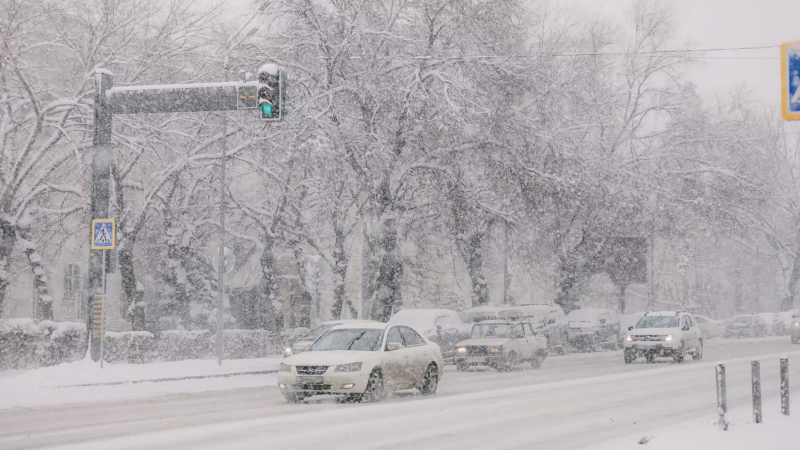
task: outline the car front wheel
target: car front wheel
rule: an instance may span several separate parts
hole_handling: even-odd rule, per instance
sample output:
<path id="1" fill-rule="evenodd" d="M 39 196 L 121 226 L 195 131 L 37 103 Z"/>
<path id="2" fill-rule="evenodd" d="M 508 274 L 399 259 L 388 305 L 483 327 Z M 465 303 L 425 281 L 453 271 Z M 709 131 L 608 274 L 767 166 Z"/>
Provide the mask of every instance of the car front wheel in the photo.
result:
<path id="1" fill-rule="evenodd" d="M 438 373 L 437 366 L 432 362 L 428 367 L 426 371 L 423 383 L 419 390 L 422 395 L 434 395 L 438 387 Z"/>
<path id="2" fill-rule="evenodd" d="M 635 356 L 633 351 L 629 349 L 625 349 L 624 352 L 624 360 L 625 364 L 630 364 L 634 362 L 635 360 Z"/>
<path id="3" fill-rule="evenodd" d="M 676 364 L 680 364 L 684 362 L 685 358 L 684 347 L 684 342 L 682 341 L 680 346 L 676 351 L 673 357 L 673 359 Z"/>
<path id="4" fill-rule="evenodd" d="M 365 391 L 361 396 L 360 401 L 364 403 L 369 403 L 378 402 L 386 398 L 387 394 L 383 379 L 381 374 L 378 370 L 374 370 L 370 375 Z"/>

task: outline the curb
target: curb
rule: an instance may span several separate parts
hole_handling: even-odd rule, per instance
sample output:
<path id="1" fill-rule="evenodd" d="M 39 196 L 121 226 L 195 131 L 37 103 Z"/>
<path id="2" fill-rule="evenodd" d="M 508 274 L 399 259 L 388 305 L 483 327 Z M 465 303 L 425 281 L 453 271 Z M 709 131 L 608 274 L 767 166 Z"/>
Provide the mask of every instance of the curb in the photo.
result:
<path id="1" fill-rule="evenodd" d="M 275 368 L 274 370 L 254 371 L 223 374 L 204 375 L 180 377 L 154 379 L 136 380 L 98 383 L 71 385 L 66 385 L 50 387 L 55 389 L 62 388 L 85 387 L 100 386 L 108 386 L 128 384 L 135 384 L 151 382 L 163 382 L 187 380 L 213 378 L 225 378 L 237 376 L 270 374 L 279 372 Z"/>

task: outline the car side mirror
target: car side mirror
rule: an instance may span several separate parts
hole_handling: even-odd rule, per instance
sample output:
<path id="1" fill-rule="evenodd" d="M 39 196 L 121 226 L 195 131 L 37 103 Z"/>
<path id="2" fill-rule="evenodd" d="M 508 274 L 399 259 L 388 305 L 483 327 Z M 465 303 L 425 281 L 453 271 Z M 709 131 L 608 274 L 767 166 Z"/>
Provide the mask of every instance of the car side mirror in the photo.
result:
<path id="1" fill-rule="evenodd" d="M 684 331 L 689 331 L 690 329 L 691 328 L 687 325 L 686 325 L 681 329 Z"/>
<path id="2" fill-rule="evenodd" d="M 628 329 L 628 331 L 632 331 L 634 328 L 633 326 L 629 326 Z"/>
<path id="3" fill-rule="evenodd" d="M 394 351 L 399 350 L 403 348 L 403 344 L 402 344 L 398 342 L 389 342 L 387 345 L 387 350 L 390 351 Z"/>

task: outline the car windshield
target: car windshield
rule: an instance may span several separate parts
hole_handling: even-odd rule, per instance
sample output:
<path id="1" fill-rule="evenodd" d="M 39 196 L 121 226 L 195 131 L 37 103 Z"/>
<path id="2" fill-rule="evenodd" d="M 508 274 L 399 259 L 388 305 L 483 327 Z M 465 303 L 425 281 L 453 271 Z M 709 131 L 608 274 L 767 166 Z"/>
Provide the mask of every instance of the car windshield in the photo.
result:
<path id="1" fill-rule="evenodd" d="M 492 337 L 512 339 L 515 338 L 517 333 L 516 324 L 494 323 L 488 324 L 477 324 L 472 327 L 471 338 L 479 338 Z"/>
<path id="2" fill-rule="evenodd" d="M 639 321 L 636 326 L 636 328 L 674 328 L 678 326 L 678 316 L 643 316 Z"/>
<path id="3" fill-rule="evenodd" d="M 731 321 L 732 325 L 733 323 L 740 324 L 749 325 L 753 323 L 753 317 L 749 316 L 740 316 L 732 319 Z"/>
<path id="4" fill-rule="evenodd" d="M 307 334 L 300 339 L 307 341 L 313 341 L 315 340 L 335 325 L 333 324 L 324 324 L 318 326 L 312 330 Z"/>
<path id="5" fill-rule="evenodd" d="M 384 330 L 380 329 L 339 329 L 329 331 L 316 340 L 309 349 L 309 351 L 377 351 L 380 347 Z"/>

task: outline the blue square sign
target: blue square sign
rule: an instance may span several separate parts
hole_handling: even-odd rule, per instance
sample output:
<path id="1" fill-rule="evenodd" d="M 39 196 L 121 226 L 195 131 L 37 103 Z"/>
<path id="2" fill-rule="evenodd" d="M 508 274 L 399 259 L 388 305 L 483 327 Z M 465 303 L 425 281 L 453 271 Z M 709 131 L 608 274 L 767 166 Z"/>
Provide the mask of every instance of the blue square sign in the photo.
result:
<path id="1" fill-rule="evenodd" d="M 800 120 L 800 41 L 796 42 L 786 43 L 781 46 L 781 66 L 782 88 L 782 114 L 785 120 Z"/>
<path id="2" fill-rule="evenodd" d="M 92 221 L 92 235 L 91 248 L 95 250 L 100 249 L 110 250 L 115 248 L 115 219 L 96 219 Z"/>

